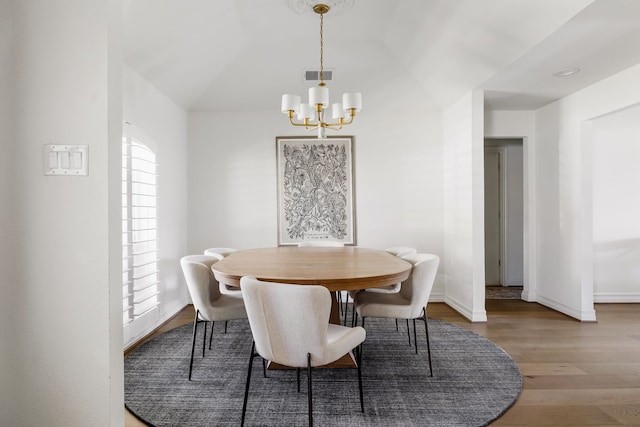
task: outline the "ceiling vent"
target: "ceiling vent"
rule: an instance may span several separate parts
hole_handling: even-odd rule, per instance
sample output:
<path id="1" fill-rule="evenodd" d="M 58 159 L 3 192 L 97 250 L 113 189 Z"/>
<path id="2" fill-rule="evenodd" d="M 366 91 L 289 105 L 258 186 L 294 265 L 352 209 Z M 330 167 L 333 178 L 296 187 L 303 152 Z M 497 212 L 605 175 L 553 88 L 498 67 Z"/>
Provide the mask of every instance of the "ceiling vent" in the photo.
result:
<path id="1" fill-rule="evenodd" d="M 303 81 L 308 82 L 316 82 L 320 81 L 320 69 L 308 69 L 303 71 Z M 334 69 L 324 69 L 324 81 L 332 81 L 333 79 Z"/>

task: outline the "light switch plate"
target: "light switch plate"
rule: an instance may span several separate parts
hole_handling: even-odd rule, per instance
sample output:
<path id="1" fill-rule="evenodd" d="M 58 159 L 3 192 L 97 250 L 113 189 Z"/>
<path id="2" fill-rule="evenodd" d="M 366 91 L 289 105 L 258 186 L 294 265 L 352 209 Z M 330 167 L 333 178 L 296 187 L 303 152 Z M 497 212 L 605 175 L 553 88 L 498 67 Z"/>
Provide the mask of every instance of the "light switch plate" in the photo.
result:
<path id="1" fill-rule="evenodd" d="M 88 145 L 44 145 L 44 163 L 45 175 L 50 176 L 58 175 L 59 176 L 88 176 Z"/>

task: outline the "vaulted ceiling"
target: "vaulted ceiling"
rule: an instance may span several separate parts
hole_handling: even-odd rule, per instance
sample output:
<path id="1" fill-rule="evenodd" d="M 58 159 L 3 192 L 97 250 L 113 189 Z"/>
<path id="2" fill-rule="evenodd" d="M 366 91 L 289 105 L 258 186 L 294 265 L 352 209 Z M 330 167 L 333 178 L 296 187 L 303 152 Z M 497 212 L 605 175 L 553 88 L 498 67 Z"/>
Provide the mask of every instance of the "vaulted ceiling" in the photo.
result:
<path id="1" fill-rule="evenodd" d="M 328 12 L 324 19 L 324 67 L 335 70 L 331 92 L 359 91 L 364 82 L 383 82 L 390 77 L 404 79 L 424 91 L 435 106 L 446 107 L 472 89 L 485 89 L 488 109 L 534 109 L 640 62 L 640 0 L 331 0 L 345 8 Z M 303 82 L 303 69 L 319 69 L 319 16 L 308 8 L 302 13 L 295 11 L 287 0 L 125 0 L 125 63 L 188 111 L 278 110 L 282 93 L 304 94 L 310 83 Z M 553 76 L 555 71 L 578 67 L 579 73 L 566 77 Z M 312 0 L 294 1 L 313 4 Z"/>

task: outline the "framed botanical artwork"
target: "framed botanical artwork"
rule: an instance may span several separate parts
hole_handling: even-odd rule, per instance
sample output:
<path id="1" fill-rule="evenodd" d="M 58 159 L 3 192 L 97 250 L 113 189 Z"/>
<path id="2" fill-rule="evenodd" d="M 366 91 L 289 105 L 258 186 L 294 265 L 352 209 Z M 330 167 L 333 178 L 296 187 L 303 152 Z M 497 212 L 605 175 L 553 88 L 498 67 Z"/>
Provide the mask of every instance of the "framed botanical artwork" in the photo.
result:
<path id="1" fill-rule="evenodd" d="M 353 136 L 321 139 L 313 137 L 276 137 L 277 160 L 278 222 L 278 245 L 294 245 L 306 241 L 331 240 L 353 245 L 355 241 L 352 144 Z"/>

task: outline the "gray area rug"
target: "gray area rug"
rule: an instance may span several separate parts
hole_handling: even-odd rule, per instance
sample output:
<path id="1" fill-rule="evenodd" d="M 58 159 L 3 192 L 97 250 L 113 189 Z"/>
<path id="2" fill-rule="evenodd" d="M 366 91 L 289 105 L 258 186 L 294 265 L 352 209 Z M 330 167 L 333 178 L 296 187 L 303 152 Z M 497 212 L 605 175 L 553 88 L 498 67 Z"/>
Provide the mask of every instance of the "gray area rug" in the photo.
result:
<path id="1" fill-rule="evenodd" d="M 523 286 L 508 287 L 500 286 L 487 286 L 485 289 L 485 298 L 490 299 L 505 300 L 503 299 L 512 300 L 518 300 L 522 299 Z"/>
<path id="2" fill-rule="evenodd" d="M 360 412 L 356 369 L 315 369 L 313 375 L 314 423 L 318 426 L 483 426 L 498 418 L 518 399 L 522 386 L 522 378 L 518 366 L 508 354 L 487 339 L 457 326 L 429 318 L 434 374 L 431 378 L 429 372 L 423 322 L 418 323 L 419 355 L 409 345 L 405 325 L 401 322 L 400 331 L 396 331 L 394 321 L 387 319 L 367 319 L 367 339 L 364 345 L 362 365 L 365 413 Z M 239 425 L 249 356 L 252 340 L 247 321 L 229 322 L 228 333 L 222 333 L 223 321 L 216 325 L 212 349 L 202 358 L 202 327 L 199 327 L 192 381 L 187 381 L 191 343 L 192 326 L 188 325 L 171 330 L 140 346 L 125 361 L 125 404 L 132 413 L 151 426 L 216 426 Z M 295 370 L 269 370 L 267 379 L 263 377 L 261 359 L 255 358 L 245 425 L 251 426 L 287 426 L 307 424 L 306 375 L 301 374 L 301 393 L 297 392 Z"/>

